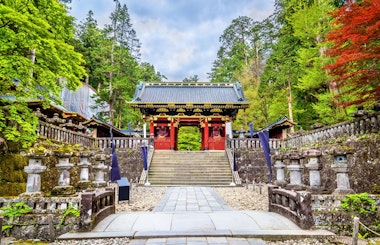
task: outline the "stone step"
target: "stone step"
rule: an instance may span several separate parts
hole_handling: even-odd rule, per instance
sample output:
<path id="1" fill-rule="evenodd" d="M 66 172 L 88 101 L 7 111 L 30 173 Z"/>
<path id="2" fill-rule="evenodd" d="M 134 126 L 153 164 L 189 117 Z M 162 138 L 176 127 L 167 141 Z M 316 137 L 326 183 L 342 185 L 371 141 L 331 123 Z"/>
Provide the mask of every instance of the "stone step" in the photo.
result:
<path id="1" fill-rule="evenodd" d="M 151 184 L 156 185 L 205 185 L 209 186 L 218 185 L 230 185 L 232 178 L 231 170 L 225 151 L 212 151 L 208 152 L 204 151 L 193 151 L 189 152 L 185 151 L 181 152 L 175 151 L 155 151 L 152 160 L 148 174 L 149 174 L 148 179 Z"/>

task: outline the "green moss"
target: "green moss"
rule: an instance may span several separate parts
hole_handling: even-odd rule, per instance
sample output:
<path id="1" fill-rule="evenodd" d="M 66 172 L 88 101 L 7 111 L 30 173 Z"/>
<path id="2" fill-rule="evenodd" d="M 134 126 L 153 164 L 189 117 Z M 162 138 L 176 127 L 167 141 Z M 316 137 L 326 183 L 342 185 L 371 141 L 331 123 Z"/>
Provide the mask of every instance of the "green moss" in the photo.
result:
<path id="1" fill-rule="evenodd" d="M 11 154 L 0 155 L 0 178 L 1 186 L 5 188 L 0 188 L 0 196 L 16 196 L 26 191 L 26 187 L 27 173 L 24 172 L 24 167 L 27 166 L 27 158 L 22 156 L 19 154 L 9 153 Z"/>

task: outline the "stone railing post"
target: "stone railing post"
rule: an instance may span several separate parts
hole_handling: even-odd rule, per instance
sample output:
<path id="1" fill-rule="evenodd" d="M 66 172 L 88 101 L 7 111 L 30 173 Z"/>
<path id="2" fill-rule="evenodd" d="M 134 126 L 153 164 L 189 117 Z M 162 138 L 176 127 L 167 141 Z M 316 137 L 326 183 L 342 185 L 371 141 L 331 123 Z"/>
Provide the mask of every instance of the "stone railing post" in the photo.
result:
<path id="1" fill-rule="evenodd" d="M 321 191 L 321 182 L 320 171 L 322 166 L 319 162 L 319 158 L 321 155 L 321 151 L 315 149 L 311 149 L 304 152 L 304 156 L 308 158 L 308 162 L 305 166 L 309 169 L 309 182 L 310 186 L 309 187 L 311 192 L 314 193 L 320 193 Z"/>
<path id="2" fill-rule="evenodd" d="M 312 196 L 310 192 L 303 191 L 299 191 L 298 193 L 297 191 L 297 202 L 299 206 L 297 209 L 298 209 L 299 223 L 298 225 L 303 229 L 309 229 L 314 225 L 314 221 L 312 211 L 312 206 L 311 204 L 312 200 Z"/>
<path id="3" fill-rule="evenodd" d="M 301 172 L 304 167 L 300 165 L 300 163 L 301 155 L 296 151 L 291 151 L 287 156 L 290 160 L 290 165 L 287 166 L 288 171 L 289 169 L 290 175 L 289 173 L 290 179 L 290 183 L 285 187 L 288 189 L 294 190 L 296 190 L 294 191 L 306 189 L 305 188 L 302 183 L 302 174 Z"/>
<path id="4" fill-rule="evenodd" d="M 355 192 L 350 188 L 350 186 L 348 172 L 347 155 L 344 153 L 338 153 L 334 154 L 334 162 L 332 165 L 332 169 L 335 171 L 336 175 L 336 179 L 337 187 L 334 192 L 336 194 L 347 194 Z"/>
<path id="5" fill-rule="evenodd" d="M 90 231 L 92 228 L 92 212 L 93 214 L 92 205 L 95 194 L 93 192 L 90 192 L 86 193 L 82 193 L 81 196 L 80 216 L 80 218 L 79 231 Z"/>

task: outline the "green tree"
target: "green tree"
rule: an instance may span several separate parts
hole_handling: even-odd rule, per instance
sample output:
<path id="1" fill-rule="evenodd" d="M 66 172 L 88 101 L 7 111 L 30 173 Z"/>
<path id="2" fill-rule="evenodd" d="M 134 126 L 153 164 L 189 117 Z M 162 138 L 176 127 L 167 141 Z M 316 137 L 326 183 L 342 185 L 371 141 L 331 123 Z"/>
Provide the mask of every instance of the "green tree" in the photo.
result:
<path id="1" fill-rule="evenodd" d="M 193 75 L 195 76 L 191 76 L 188 78 L 183 79 L 183 82 L 198 82 L 199 80 L 199 79 L 198 75 Z"/>
<path id="2" fill-rule="evenodd" d="M 324 53 L 326 49 L 326 36 L 330 29 L 331 16 L 328 14 L 337 7 L 334 6 L 334 1 L 315 1 L 296 12 L 288 19 L 294 30 L 294 36 L 300 39 L 301 46 L 297 53 L 299 66 L 302 72 L 300 76 L 296 87 L 303 95 L 304 101 L 312 106 L 307 109 L 310 113 L 315 115 L 314 118 L 310 118 L 315 120 L 309 120 L 310 124 L 316 121 L 326 124 L 331 124 L 345 119 L 347 114 L 340 108 L 334 106 L 333 99 L 333 90 L 331 90 L 329 84 L 331 79 L 327 74 L 323 67 L 329 60 Z"/>
<path id="3" fill-rule="evenodd" d="M 166 77 L 159 72 L 156 72 L 156 71 L 153 65 L 152 65 L 147 62 L 142 62 L 140 65 L 140 72 L 141 70 L 140 80 L 148 82 L 161 82 L 165 79 L 167 79 Z"/>
<path id="4" fill-rule="evenodd" d="M 30 146 L 37 137 L 35 132 L 37 120 L 25 103 L 29 100 L 43 99 L 48 104 L 52 102 L 60 103 L 59 99 L 62 88 L 76 89 L 80 84 L 80 80 L 86 72 L 82 65 L 84 61 L 79 53 L 75 52 L 73 46 L 68 44 L 72 39 L 74 30 L 73 18 L 67 15 L 66 6 L 55 0 L 36 1 L 26 0 L 2 0 L 0 6 L 0 92 L 2 96 L 0 100 L 1 105 L 0 114 L 0 130 L 6 139 L 15 142 L 21 142 L 24 147 Z M 18 103 L 13 103 L 14 99 Z"/>
<path id="5" fill-rule="evenodd" d="M 201 150 L 201 134 L 198 127 L 197 127 L 183 126 L 185 127 L 180 127 L 178 133 L 178 150 L 189 150 L 196 151 Z"/>

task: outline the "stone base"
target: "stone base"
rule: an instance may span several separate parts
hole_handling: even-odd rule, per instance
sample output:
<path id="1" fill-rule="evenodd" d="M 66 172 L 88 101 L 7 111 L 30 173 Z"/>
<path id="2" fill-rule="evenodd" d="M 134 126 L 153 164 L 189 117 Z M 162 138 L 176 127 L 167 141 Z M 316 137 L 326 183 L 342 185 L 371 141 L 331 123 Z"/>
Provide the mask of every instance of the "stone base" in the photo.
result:
<path id="1" fill-rule="evenodd" d="M 353 194 L 355 193 L 353 189 L 337 189 L 339 188 L 335 189 L 333 193 L 331 194 L 336 195 L 334 194 L 338 195 Z"/>
<path id="2" fill-rule="evenodd" d="M 313 194 L 323 194 L 326 192 L 324 191 L 319 187 L 316 187 L 312 186 L 308 188 L 308 192 L 309 191 Z"/>
<path id="3" fill-rule="evenodd" d="M 72 186 L 57 186 L 55 187 L 54 187 L 51 193 L 54 196 L 68 196 L 72 195 L 76 193 L 75 188 Z"/>
<path id="4" fill-rule="evenodd" d="M 287 184 L 287 182 L 283 180 L 276 180 L 275 179 L 274 184 L 281 187 L 285 187 Z"/>
<path id="5" fill-rule="evenodd" d="M 99 188 L 106 187 L 107 186 L 107 182 L 105 181 L 95 181 L 94 180 L 93 185 L 95 188 Z"/>
<path id="6" fill-rule="evenodd" d="M 299 185 L 290 184 L 286 185 L 285 189 L 290 190 L 298 191 L 302 191 L 307 189 L 306 186 L 302 185 Z"/>
<path id="7" fill-rule="evenodd" d="M 18 195 L 21 197 L 28 197 L 26 198 L 35 197 L 44 197 L 44 193 L 42 192 L 25 192 Z"/>
<path id="8" fill-rule="evenodd" d="M 75 187 L 78 191 L 90 190 L 94 190 L 94 186 L 91 181 L 79 181 Z"/>

